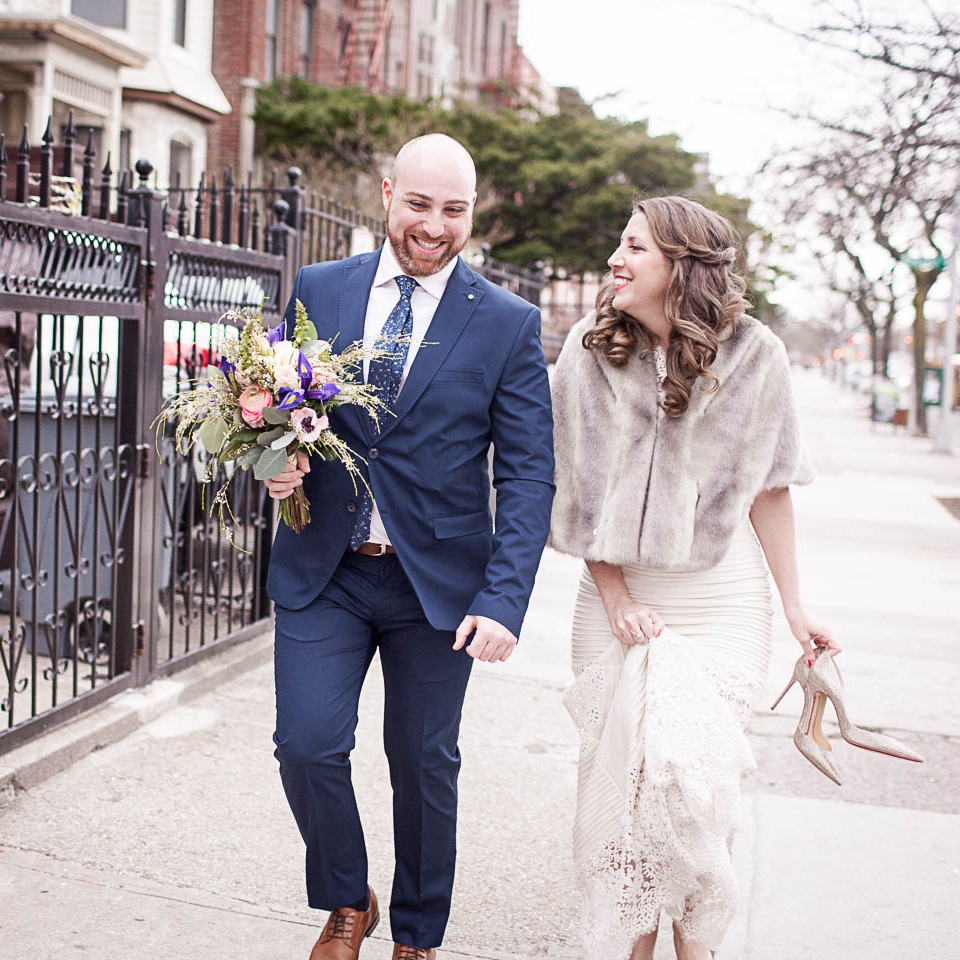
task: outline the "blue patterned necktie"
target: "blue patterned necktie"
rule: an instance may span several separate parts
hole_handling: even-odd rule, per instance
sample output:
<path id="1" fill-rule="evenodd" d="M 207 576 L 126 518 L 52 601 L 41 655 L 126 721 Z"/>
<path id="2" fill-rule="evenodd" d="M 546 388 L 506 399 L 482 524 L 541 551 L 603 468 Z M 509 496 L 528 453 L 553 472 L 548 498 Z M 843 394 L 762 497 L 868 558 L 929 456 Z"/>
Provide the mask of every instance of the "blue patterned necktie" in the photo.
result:
<path id="1" fill-rule="evenodd" d="M 368 371 L 367 384 L 378 387 L 378 394 L 387 406 L 392 407 L 396 400 L 399 392 L 413 328 L 413 320 L 411 300 L 417 281 L 407 275 L 399 275 L 395 279 L 400 291 L 400 297 L 383 326 L 375 344 L 375 350 L 386 355 L 371 358 Z M 369 491 L 363 490 L 358 512 L 357 522 L 350 543 L 351 549 L 356 549 L 366 542 L 369 535 L 372 512 L 372 501 Z"/>

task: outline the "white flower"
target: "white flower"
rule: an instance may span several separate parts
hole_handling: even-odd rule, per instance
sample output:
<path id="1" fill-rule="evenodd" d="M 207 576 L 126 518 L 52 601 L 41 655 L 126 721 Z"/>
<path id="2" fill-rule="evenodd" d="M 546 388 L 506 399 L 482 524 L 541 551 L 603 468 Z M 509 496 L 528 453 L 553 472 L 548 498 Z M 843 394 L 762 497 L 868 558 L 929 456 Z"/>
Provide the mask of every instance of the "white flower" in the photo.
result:
<path id="1" fill-rule="evenodd" d="M 312 409 L 308 407 L 302 407 L 290 413 L 290 423 L 299 440 L 308 443 L 316 441 L 324 430 L 328 428 L 329 424 L 327 415 L 320 416 Z"/>
<path id="2" fill-rule="evenodd" d="M 291 389 L 299 389 L 301 385 L 301 380 L 294 366 L 288 365 L 277 365 L 274 370 L 274 378 L 276 389 L 284 387 Z"/>
<path id="3" fill-rule="evenodd" d="M 299 351 L 294 346 L 292 342 L 287 340 L 282 340 L 274 344 L 272 349 L 274 357 L 275 364 L 278 368 L 284 366 L 295 367 L 297 362 Z"/>

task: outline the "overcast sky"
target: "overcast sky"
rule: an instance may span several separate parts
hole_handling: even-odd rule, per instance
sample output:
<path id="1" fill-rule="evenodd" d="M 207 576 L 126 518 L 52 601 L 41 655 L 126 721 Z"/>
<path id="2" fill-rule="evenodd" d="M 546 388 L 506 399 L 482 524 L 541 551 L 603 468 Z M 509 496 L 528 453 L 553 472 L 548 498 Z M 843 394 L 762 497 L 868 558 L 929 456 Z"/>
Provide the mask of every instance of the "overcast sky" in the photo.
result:
<path id="1" fill-rule="evenodd" d="M 791 34 L 731 8 L 726 0 L 533 0 L 520 0 L 520 42 L 528 58 L 550 85 L 576 87 L 598 112 L 629 120 L 648 119 L 652 134 L 677 133 L 685 150 L 709 155 L 709 167 L 721 189 L 754 200 L 753 217 L 776 233 L 776 226 L 765 215 L 763 184 L 751 182 L 760 164 L 781 150 L 819 137 L 816 126 L 786 116 L 807 109 L 823 117 L 838 116 L 870 94 L 863 61 L 802 43 Z M 792 266 L 803 274 L 799 284 L 783 285 L 774 295 L 798 317 L 821 310 L 822 275 L 810 268 L 800 244 Z M 819 21 L 814 0 L 739 0 L 792 26 L 811 26 Z M 870 8 L 884 7 L 893 23 L 916 16 L 919 0 L 869 0 Z M 959 0 L 928 0 L 937 6 L 950 10 Z M 576 8 L 576 17 L 564 16 L 563 9 Z"/>
<path id="2" fill-rule="evenodd" d="M 551 85 L 576 87 L 589 102 L 617 93 L 616 99 L 599 101 L 596 112 L 618 115 L 626 119 L 649 119 L 651 132 L 680 134 L 683 149 L 710 154 L 710 169 L 733 191 L 742 190 L 751 173 L 778 147 L 812 135 L 811 129 L 776 112 L 852 97 L 850 80 L 823 55 L 782 32 L 713 0 L 592 0 L 576 3 L 577 16 L 565 18 L 560 11 L 568 4 L 554 0 L 520 0 L 520 41 L 527 56 Z M 759 5 L 792 22 L 810 22 L 809 0 L 764 0 Z"/>

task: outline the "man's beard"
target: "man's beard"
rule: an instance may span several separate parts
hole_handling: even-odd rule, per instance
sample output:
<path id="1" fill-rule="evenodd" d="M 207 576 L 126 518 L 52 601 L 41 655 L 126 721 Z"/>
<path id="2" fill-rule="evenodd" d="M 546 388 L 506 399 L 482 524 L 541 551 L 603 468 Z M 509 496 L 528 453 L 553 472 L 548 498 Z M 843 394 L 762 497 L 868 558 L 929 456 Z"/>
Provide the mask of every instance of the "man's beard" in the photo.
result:
<path id="1" fill-rule="evenodd" d="M 432 242 L 439 242 L 446 245 L 440 254 L 429 257 L 420 254 L 415 248 L 409 234 L 393 230 L 389 224 L 389 208 L 387 214 L 387 232 L 396 260 L 406 274 L 414 277 L 432 275 L 440 271 L 456 257 L 466 244 L 466 238 L 458 247 L 454 238 L 446 233 Z M 471 235 L 469 227 L 465 236 Z"/>

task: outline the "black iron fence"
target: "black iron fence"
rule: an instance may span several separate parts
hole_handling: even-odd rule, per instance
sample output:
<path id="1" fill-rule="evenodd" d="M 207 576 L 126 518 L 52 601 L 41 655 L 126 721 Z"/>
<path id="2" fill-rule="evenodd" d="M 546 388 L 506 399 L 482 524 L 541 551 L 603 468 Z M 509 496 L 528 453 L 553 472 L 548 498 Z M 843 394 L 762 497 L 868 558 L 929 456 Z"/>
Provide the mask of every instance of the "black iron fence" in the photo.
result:
<path id="1" fill-rule="evenodd" d="M 134 171 L 111 172 L 109 157 L 99 172 L 91 135 L 82 150 L 71 122 L 62 145 L 54 145 L 49 126 L 35 150 L 24 133 L 12 160 L 0 134 L 0 569 L 0 753 L 130 686 L 141 685 L 262 629 L 269 611 L 263 585 L 274 521 L 272 503 L 248 472 L 231 481 L 232 531 L 221 530 L 200 481 L 205 464 L 178 455 L 172 435 L 154 432 L 152 424 L 166 397 L 190 385 L 213 357 L 215 320 L 230 308 L 261 307 L 268 322 L 278 320 L 299 264 L 346 255 L 357 228 L 383 239 L 382 223 L 303 191 L 292 169 L 284 186 L 235 186 L 231 177 L 161 192 L 150 186 L 152 167 L 141 160 Z M 510 271 L 490 260 L 479 269 L 536 302 L 540 294 L 535 275 Z"/>

